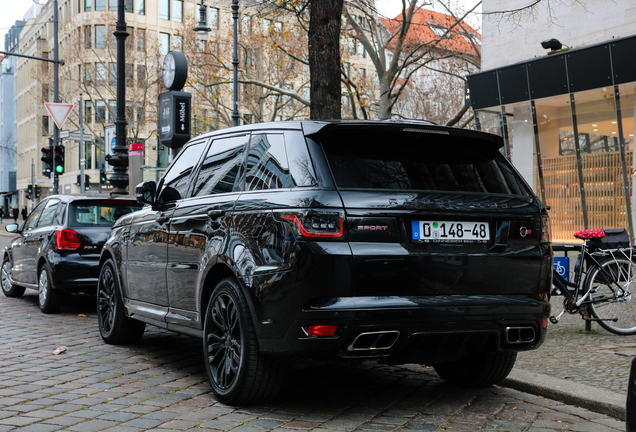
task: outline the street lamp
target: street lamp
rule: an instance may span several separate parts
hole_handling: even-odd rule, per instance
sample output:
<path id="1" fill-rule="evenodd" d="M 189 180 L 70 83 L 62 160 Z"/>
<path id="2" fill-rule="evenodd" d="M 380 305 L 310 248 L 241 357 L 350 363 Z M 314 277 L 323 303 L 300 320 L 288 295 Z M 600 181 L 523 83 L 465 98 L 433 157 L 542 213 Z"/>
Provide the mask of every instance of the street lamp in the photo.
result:
<path id="1" fill-rule="evenodd" d="M 233 39 L 233 56 L 232 60 L 233 70 L 233 109 L 232 114 L 233 126 L 239 126 L 238 99 L 238 32 L 239 0 L 232 0 Z M 192 30 L 196 32 L 198 40 L 203 41 L 208 40 L 208 34 L 211 29 L 207 26 L 206 19 L 206 8 L 204 4 L 204 0 L 202 0 L 199 8 L 200 14 L 198 25 Z"/>

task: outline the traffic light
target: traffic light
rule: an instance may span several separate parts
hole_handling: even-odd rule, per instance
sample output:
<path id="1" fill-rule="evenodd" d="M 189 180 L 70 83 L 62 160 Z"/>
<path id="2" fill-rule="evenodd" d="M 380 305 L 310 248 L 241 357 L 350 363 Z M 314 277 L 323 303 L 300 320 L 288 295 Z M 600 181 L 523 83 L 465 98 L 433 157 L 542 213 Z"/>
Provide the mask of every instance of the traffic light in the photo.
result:
<path id="1" fill-rule="evenodd" d="M 90 181 L 90 176 L 87 174 L 85 174 L 84 177 L 84 185 L 86 189 L 89 189 Z M 81 175 L 77 175 L 76 183 L 77 185 L 81 185 Z"/>
<path id="2" fill-rule="evenodd" d="M 41 159 L 44 163 L 42 174 L 47 177 L 50 177 L 50 174 L 53 170 L 53 149 L 50 145 L 49 147 L 43 147 L 41 150 L 43 154 Z"/>
<path id="3" fill-rule="evenodd" d="M 101 168 L 100 171 L 100 183 L 102 184 L 106 183 L 108 179 L 107 178 L 106 170 L 103 168 Z"/>
<path id="4" fill-rule="evenodd" d="M 35 197 L 38 198 L 41 196 L 41 186 L 39 185 L 35 185 Z"/>
<path id="5" fill-rule="evenodd" d="M 64 173 L 64 157 L 65 149 L 63 146 L 59 145 L 55 147 L 54 146 L 55 151 L 54 158 L 54 172 L 59 175 Z"/>
<path id="6" fill-rule="evenodd" d="M 33 187 L 32 183 L 31 185 L 30 183 L 27 188 L 26 200 L 27 199 L 32 199 Z"/>

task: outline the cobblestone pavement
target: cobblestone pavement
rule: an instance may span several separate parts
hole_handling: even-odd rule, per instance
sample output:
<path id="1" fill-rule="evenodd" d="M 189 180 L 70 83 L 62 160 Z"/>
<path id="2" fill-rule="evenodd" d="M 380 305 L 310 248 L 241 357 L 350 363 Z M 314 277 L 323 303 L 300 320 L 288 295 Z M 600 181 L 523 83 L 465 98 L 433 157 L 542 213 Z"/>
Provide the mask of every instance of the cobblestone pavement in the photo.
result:
<path id="1" fill-rule="evenodd" d="M 594 322 L 590 332 L 585 331 L 585 323 L 579 314 L 571 315 L 566 313 L 558 324 L 549 324 L 549 331 L 544 345 L 538 350 L 520 353 L 515 367 L 525 369 L 530 371 L 606 389 L 626 395 L 632 359 L 636 356 L 636 336 L 620 336 L 610 333 Z M 553 297 L 553 314 L 558 314 L 562 309 L 562 297 Z"/>
<path id="2" fill-rule="evenodd" d="M 149 326 L 141 342 L 134 346 L 112 346 L 104 344 L 98 334 L 93 298 L 77 298 L 68 301 L 60 314 L 46 315 L 39 312 L 35 291 L 29 291 L 20 299 L 0 297 L 0 431 L 52 431 L 56 430 L 130 432 L 149 430 L 166 432 L 177 431 L 231 430 L 235 432 L 352 431 L 523 431 L 534 432 L 557 431 L 590 431 L 599 432 L 625 430 L 625 424 L 612 418 L 576 407 L 509 389 L 495 387 L 479 390 L 454 388 L 440 381 L 433 371 L 415 365 L 390 367 L 369 362 L 356 367 L 340 368 L 332 367 L 289 372 L 282 394 L 274 402 L 244 409 L 237 409 L 216 402 L 210 391 L 202 364 L 201 343 L 198 339 L 178 335 Z M 54 356 L 52 351 L 61 346 L 69 348 L 66 353 Z M 587 335 L 577 336 L 584 340 L 594 339 Z"/>

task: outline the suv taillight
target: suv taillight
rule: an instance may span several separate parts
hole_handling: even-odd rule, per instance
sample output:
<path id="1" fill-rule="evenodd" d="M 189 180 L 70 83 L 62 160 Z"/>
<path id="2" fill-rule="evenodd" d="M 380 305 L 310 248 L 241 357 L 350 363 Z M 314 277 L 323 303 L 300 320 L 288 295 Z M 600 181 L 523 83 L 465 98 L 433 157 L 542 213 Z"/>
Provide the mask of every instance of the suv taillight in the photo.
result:
<path id="1" fill-rule="evenodd" d="M 551 241 L 551 234 L 550 219 L 548 215 L 542 215 L 541 234 L 540 244 L 541 243 L 550 243 Z"/>
<path id="2" fill-rule="evenodd" d="M 290 221 L 295 235 L 303 237 L 316 238 L 337 238 L 342 237 L 344 232 L 343 227 L 343 213 L 339 211 L 308 210 L 290 213 L 278 213 L 277 216 L 284 220 Z"/>
<path id="3" fill-rule="evenodd" d="M 63 229 L 56 232 L 56 242 L 58 250 L 73 250 L 77 249 L 81 246 L 78 235 L 74 230 L 67 229 Z"/>

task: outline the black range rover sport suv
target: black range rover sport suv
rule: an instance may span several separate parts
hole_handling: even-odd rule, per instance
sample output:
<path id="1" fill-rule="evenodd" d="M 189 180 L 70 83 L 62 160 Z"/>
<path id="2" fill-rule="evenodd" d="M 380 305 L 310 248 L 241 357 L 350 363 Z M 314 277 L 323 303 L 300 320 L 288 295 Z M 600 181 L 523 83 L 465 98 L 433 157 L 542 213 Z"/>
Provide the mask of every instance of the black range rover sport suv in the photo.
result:
<path id="1" fill-rule="evenodd" d="M 145 182 L 136 187 L 137 198 L 145 207 L 118 220 L 102 252 L 98 296 L 98 318 L 101 335 L 107 343 L 132 343 L 142 337 L 146 323 L 202 338 L 204 362 L 212 389 L 220 401 L 236 405 L 253 403 L 273 397 L 280 387 L 286 366 L 307 360 L 376 360 L 390 364 L 421 363 L 432 365 L 444 380 L 462 386 L 487 386 L 501 381 L 511 371 L 518 351 L 538 348 L 544 340 L 549 312 L 548 295 L 551 283 L 552 259 L 547 210 L 500 151 L 502 138 L 485 133 L 443 127 L 424 122 L 382 121 L 303 121 L 252 125 L 219 131 L 195 138 L 181 150 L 159 183 Z"/>

